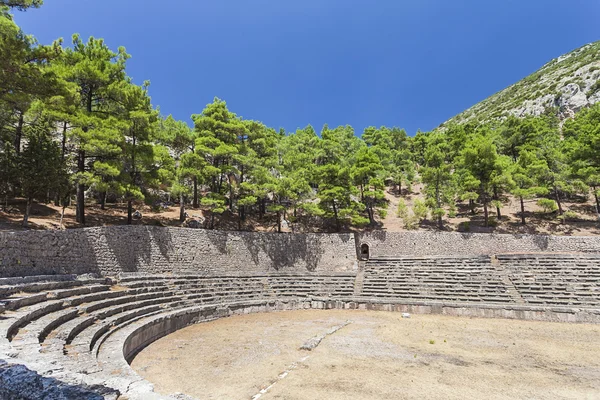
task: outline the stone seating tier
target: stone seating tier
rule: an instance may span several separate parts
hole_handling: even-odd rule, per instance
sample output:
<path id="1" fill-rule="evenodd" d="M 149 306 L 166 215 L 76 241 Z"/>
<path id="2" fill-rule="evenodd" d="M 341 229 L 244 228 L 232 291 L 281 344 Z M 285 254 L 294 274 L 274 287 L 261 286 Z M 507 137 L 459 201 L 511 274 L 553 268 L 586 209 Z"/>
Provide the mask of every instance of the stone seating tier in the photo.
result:
<path id="1" fill-rule="evenodd" d="M 150 342 L 188 324 L 238 313 L 310 308 L 351 308 L 414 312 L 433 312 L 462 315 L 552 320 L 600 322 L 600 256 L 580 256 L 529 254 L 491 257 L 392 257 L 372 259 L 362 264 L 359 271 L 354 273 L 304 274 L 275 272 L 271 274 L 210 276 L 204 275 L 152 275 L 128 272 L 112 278 L 102 277 L 64 275 L 0 279 L 0 358 L 12 359 L 35 367 L 38 372 L 68 381 L 107 385 L 132 399 L 155 396 L 147 385 L 130 369 L 125 361 Z"/>

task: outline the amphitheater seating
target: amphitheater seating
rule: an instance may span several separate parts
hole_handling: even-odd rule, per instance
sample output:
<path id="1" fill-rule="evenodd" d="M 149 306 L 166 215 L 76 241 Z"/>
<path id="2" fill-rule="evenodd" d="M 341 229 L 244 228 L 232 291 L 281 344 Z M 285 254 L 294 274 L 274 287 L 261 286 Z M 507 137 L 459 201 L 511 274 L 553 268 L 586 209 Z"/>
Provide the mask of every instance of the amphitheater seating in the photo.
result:
<path id="1" fill-rule="evenodd" d="M 73 348 L 79 349 L 83 343 L 90 351 L 109 332 L 139 317 L 151 315 L 161 311 L 200 305 L 229 304 L 242 301 L 283 297 L 327 297 L 353 294 L 354 274 L 324 276 L 320 275 L 238 276 L 169 276 L 125 275 L 113 283 L 102 279 L 86 279 L 54 280 L 50 277 L 33 282 L 19 283 L 4 291 L 6 295 L 2 301 L 5 310 L 3 315 L 6 319 L 0 324 L 8 340 L 21 345 L 36 343 L 48 345 L 55 349 L 66 346 L 64 350 L 67 354 Z"/>
<path id="2" fill-rule="evenodd" d="M 362 295 L 378 298 L 397 298 L 417 300 L 468 302 L 506 303 L 512 300 L 504 283 L 501 274 L 491 262 L 490 257 L 428 257 L 424 258 L 410 257 L 397 258 L 389 257 L 372 259 L 366 262 Z"/>
<path id="3" fill-rule="evenodd" d="M 587 308 L 598 315 L 600 306 L 600 255 L 512 254 L 493 257 L 381 257 L 368 260 L 359 272 L 331 274 L 286 274 L 282 273 L 245 276 L 157 275 L 129 273 L 109 278 L 104 277 L 64 275 L 0 279 L 0 358 L 14 358 L 33 365 L 46 365 L 46 373 L 54 375 L 57 364 L 62 375 L 74 374 L 78 379 L 97 379 L 100 383 L 114 379 L 114 371 L 105 371 L 105 359 L 123 358 L 124 341 L 135 331 L 153 324 L 161 324 L 168 316 L 193 311 L 201 314 L 206 309 L 206 320 L 234 310 L 251 310 L 279 303 L 292 304 L 291 308 L 315 307 L 314 302 L 321 304 L 338 302 L 344 306 L 363 304 L 453 304 L 459 307 L 513 307 L 520 304 L 544 311 L 544 307 L 570 307 Z M 144 341 L 149 342 L 158 337 L 149 332 Z M 128 382 L 119 388 L 129 387 Z"/>
<path id="4" fill-rule="evenodd" d="M 600 255 L 544 254 L 510 254 L 497 256 L 499 263 L 505 270 L 510 280 L 526 303 L 534 305 L 587 306 L 600 306 Z"/>

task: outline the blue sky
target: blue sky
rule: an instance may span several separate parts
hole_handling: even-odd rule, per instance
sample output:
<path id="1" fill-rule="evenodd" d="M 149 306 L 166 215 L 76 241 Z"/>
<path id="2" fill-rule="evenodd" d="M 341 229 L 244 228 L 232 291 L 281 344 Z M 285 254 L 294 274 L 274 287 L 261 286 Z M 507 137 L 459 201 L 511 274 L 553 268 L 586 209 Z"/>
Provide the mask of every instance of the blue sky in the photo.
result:
<path id="1" fill-rule="evenodd" d="M 128 64 L 128 72 L 138 84 L 150 79 L 153 103 L 160 106 L 162 113 L 190 123 L 190 114 L 198 113 L 216 96 L 226 100 L 230 110 L 247 119 L 257 119 L 274 128 L 282 127 L 289 131 L 311 124 L 319 131 L 325 122 L 332 126 L 351 124 L 359 134 L 366 126 L 403 126 L 411 136 L 419 129 L 429 130 L 472 105 L 535 71 L 549 60 L 592 41 L 600 40 L 600 2 L 596 0 L 226 0 L 182 0 L 170 1 L 148 0 L 46 0 L 43 8 L 15 14 L 17 23 L 44 44 L 62 36 L 68 44 L 73 33 L 104 38 L 110 47 L 125 46 L 132 57 Z"/>

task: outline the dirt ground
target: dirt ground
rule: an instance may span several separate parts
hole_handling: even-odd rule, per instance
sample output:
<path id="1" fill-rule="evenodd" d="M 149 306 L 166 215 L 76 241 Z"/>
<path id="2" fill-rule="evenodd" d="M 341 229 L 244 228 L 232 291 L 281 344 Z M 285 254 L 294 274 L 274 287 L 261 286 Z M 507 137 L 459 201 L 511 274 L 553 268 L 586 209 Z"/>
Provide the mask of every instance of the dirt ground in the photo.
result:
<path id="1" fill-rule="evenodd" d="M 140 375 L 154 383 L 156 391 L 165 394 L 179 392 L 203 399 L 365 399 L 600 399 L 600 325 L 569 324 L 493 319 L 482 319 L 427 315 L 413 315 L 407 319 L 399 313 L 356 311 L 330 311 L 309 310 L 238 316 L 191 326 L 154 342 L 134 359 L 132 366 Z M 346 322 L 351 323 L 323 339 L 315 350 L 298 350 L 306 341 Z"/>
<path id="2" fill-rule="evenodd" d="M 59 226 L 63 208 L 50 203 L 46 204 L 33 203 L 28 229 L 21 226 L 25 205 L 25 199 L 16 199 L 11 201 L 7 212 L 0 210 L 0 231 L 11 231 L 29 229 L 49 230 L 79 228 L 83 226 L 76 222 L 76 211 L 74 206 L 66 207 L 63 220 L 63 227 Z M 125 204 L 107 204 L 104 211 L 96 204 L 86 204 L 86 226 L 102 226 L 125 225 L 127 221 L 127 209 Z M 179 206 L 171 206 L 157 211 L 148 206 L 138 204 L 134 209 L 140 211 L 143 215 L 142 220 L 134 220 L 133 224 L 157 226 L 183 226 L 179 219 Z M 262 223 L 249 216 L 243 228 L 247 230 L 264 231 L 274 231 L 276 227 L 276 221 L 271 218 L 265 217 Z M 238 230 L 237 216 L 227 211 L 215 222 L 215 228 L 225 230 Z M 208 214 L 205 210 L 190 208 L 186 210 L 190 218 L 208 218 Z"/>
<path id="3" fill-rule="evenodd" d="M 484 227 L 482 206 L 476 207 L 477 214 L 472 215 L 466 203 L 459 203 L 456 216 L 452 218 L 444 216 L 444 230 L 448 231 L 543 234 L 586 236 L 600 234 L 600 223 L 597 218 L 592 198 L 582 198 L 577 201 L 563 201 L 563 210 L 577 213 L 578 219 L 562 222 L 558 219 L 556 213 L 544 214 L 534 199 L 525 201 L 527 225 L 522 225 L 520 218 L 520 205 L 518 200 L 509 196 L 504 199 L 501 211 L 502 217 L 494 227 Z M 83 227 L 75 220 L 75 206 L 66 207 L 62 228 L 60 224 L 61 208 L 50 203 L 46 204 L 34 203 L 28 229 L 58 229 Z M 396 232 L 406 230 L 403 220 L 397 216 L 398 204 L 401 198 L 411 209 L 415 199 L 424 199 L 423 184 L 415 184 L 410 192 L 404 190 L 401 196 L 389 187 L 385 194 L 388 203 L 387 216 L 379 222 L 375 229 Z M 215 219 L 215 229 L 231 230 L 268 231 L 276 231 L 277 225 L 276 217 L 270 213 L 261 220 L 255 215 L 250 215 L 241 225 L 238 220 L 238 215 L 227 210 L 224 214 Z M 105 210 L 101 210 L 98 204 L 89 203 L 86 207 L 86 226 L 121 225 L 126 224 L 127 212 L 125 204 L 108 203 Z M 183 226 L 179 221 L 179 206 L 173 206 L 157 211 L 146 205 L 138 204 L 134 208 L 142 212 L 143 218 L 133 224 L 160 226 Z M 25 207 L 25 199 L 12 199 L 6 212 L 0 207 L 0 231 L 24 230 L 21 224 Z M 334 231 L 334 225 L 327 226 L 315 225 L 313 220 L 312 224 L 295 223 L 294 232 L 314 231 L 325 232 Z M 192 218 L 210 218 L 207 210 L 188 208 L 187 213 Z M 419 226 L 419 230 L 438 230 L 435 221 L 424 220 Z M 491 207 L 489 211 L 491 219 L 496 220 L 496 209 Z M 282 226 L 284 232 L 292 232 L 291 226 Z"/>
<path id="4" fill-rule="evenodd" d="M 497 220 L 496 208 L 490 205 L 489 212 L 490 218 L 497 222 L 496 226 L 484 227 L 483 209 L 481 205 L 477 205 L 476 214 L 472 215 L 467 202 L 457 203 L 457 213 L 455 217 L 444 216 L 444 231 L 455 231 L 497 233 L 544 234 L 584 236 L 600 234 L 600 227 L 592 197 L 587 199 L 581 198 L 576 201 L 563 200 L 563 210 L 575 212 L 578 217 L 574 220 L 560 221 L 557 217 L 557 213 L 545 213 L 537 204 L 537 199 L 525 199 L 525 206 L 526 225 L 521 225 L 520 204 L 518 199 L 507 195 L 503 200 L 503 204 L 500 210 L 502 219 Z M 381 228 L 393 232 L 405 230 L 403 219 L 397 217 L 397 207 L 401 198 L 411 210 L 414 199 L 424 200 L 423 184 L 414 184 L 410 192 L 404 190 L 401 196 L 390 188 L 386 191 L 385 196 L 388 202 L 387 216 L 381 222 Z M 417 229 L 434 230 L 438 227 L 434 221 L 424 221 Z"/>

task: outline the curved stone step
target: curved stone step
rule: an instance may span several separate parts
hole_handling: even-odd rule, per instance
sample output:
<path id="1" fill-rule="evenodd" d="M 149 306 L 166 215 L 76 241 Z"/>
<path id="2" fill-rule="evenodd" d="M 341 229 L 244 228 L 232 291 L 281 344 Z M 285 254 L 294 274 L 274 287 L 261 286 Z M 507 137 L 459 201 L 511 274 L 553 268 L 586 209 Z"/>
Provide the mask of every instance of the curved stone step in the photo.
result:
<path id="1" fill-rule="evenodd" d="M 49 300 L 30 306 L 26 306 L 11 314 L 5 314 L 7 318 L 6 336 L 11 342 L 19 330 L 25 327 L 32 322 L 48 314 L 59 311 L 65 308 L 72 307 L 91 302 L 83 312 L 89 312 L 95 307 L 102 307 L 104 300 L 121 297 L 131 293 L 138 293 L 141 291 L 149 291 L 143 288 L 130 291 L 102 291 L 85 295 L 70 297 L 59 300 Z M 4 326 L 3 321 L 0 321 L 0 330 Z"/>

